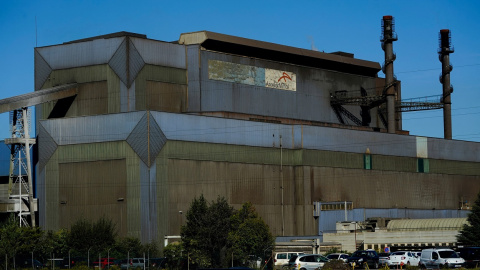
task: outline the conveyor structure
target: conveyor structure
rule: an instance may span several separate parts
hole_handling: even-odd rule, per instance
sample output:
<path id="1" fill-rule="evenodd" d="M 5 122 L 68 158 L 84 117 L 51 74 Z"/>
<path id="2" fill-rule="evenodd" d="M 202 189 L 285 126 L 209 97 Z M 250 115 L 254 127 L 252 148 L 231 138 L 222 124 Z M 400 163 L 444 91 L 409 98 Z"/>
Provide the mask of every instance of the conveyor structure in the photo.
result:
<path id="1" fill-rule="evenodd" d="M 37 204 L 34 198 L 32 171 L 32 165 L 30 153 L 31 148 L 35 143 L 35 139 L 30 137 L 29 127 L 30 125 L 30 114 L 28 107 L 52 101 L 75 97 L 78 92 L 77 83 L 58 86 L 0 100 L 0 113 L 10 112 L 11 136 L 10 138 L 5 139 L 5 144 L 9 146 L 11 152 L 10 157 L 10 162 L 9 181 L 7 206 L 8 212 L 17 212 L 19 217 L 20 226 L 26 226 L 30 225 L 35 228 L 35 211 L 37 208 Z"/>

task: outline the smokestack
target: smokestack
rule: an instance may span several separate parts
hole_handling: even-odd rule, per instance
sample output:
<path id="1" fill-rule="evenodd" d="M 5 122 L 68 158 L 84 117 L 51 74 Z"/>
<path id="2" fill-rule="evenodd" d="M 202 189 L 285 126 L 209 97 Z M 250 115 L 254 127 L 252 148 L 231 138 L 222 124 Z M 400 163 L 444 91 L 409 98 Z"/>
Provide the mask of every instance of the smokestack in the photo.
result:
<path id="1" fill-rule="evenodd" d="M 382 69 L 385 75 L 385 79 L 386 81 L 384 90 L 384 94 L 386 94 L 387 104 L 387 127 L 388 133 L 395 133 L 395 89 L 396 79 L 394 75 L 393 68 L 393 63 L 396 58 L 396 56 L 393 51 L 393 41 L 396 41 L 398 39 L 394 28 L 394 20 L 392 16 L 383 16 L 382 23 L 382 37 L 381 35 L 382 48 L 385 53 L 385 62 Z"/>
<path id="2" fill-rule="evenodd" d="M 451 44 L 451 33 L 449 29 L 441 29 L 439 37 L 439 47 L 438 51 L 439 55 L 439 59 L 442 64 L 442 73 L 440 77 L 440 81 L 443 85 L 443 95 L 442 99 L 443 103 L 444 123 L 444 139 L 452 139 L 452 133 L 451 110 L 451 94 L 453 91 L 453 87 L 450 83 L 450 73 L 453 68 L 450 64 L 449 58 L 449 54 L 454 52 L 454 48 Z"/>

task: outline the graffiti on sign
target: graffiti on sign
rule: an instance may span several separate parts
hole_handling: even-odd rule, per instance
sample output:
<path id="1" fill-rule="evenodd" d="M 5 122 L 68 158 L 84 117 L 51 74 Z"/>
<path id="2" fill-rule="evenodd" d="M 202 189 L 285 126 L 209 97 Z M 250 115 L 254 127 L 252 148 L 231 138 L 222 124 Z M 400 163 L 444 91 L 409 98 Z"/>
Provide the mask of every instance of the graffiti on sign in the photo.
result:
<path id="1" fill-rule="evenodd" d="M 258 67 L 227 62 L 215 60 L 208 60 L 209 67 L 208 71 L 209 79 L 251 85 L 260 86 L 284 90 L 296 91 L 296 74 L 292 72 L 283 71 Z"/>

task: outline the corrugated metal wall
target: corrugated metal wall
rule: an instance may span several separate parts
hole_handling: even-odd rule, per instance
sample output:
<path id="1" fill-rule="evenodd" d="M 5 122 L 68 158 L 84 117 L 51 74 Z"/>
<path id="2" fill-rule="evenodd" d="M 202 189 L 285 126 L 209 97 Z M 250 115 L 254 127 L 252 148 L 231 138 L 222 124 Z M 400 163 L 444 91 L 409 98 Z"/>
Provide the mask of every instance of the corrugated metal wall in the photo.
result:
<path id="1" fill-rule="evenodd" d="M 345 90 L 350 91 L 360 91 L 360 87 L 374 91 L 376 82 L 375 78 L 360 76 L 325 70 L 309 68 L 262 60 L 218 53 L 210 51 L 201 51 L 201 67 L 200 71 L 201 81 L 201 111 L 223 111 L 289 118 L 335 123 L 339 122 L 330 105 L 330 92 Z M 271 88 L 213 80 L 209 80 L 209 60 L 217 60 L 226 62 L 296 73 L 297 79 L 296 91 L 285 91 Z M 360 119 L 360 108 L 356 106 L 349 111 Z M 371 110 L 372 119 L 376 119 L 376 111 Z M 377 123 L 373 121 L 370 126 L 375 127 Z M 189 83 L 193 76 L 189 72 Z M 200 96 L 189 96 L 189 98 L 200 98 Z M 193 51 L 191 57 L 195 57 Z"/>
<path id="2" fill-rule="evenodd" d="M 68 228 L 72 223 L 81 218 L 87 218 L 93 220 L 97 220 L 102 217 L 110 218 L 116 225 L 120 235 L 126 235 L 127 231 L 124 220 L 127 216 L 126 207 L 126 203 L 120 199 L 126 199 L 126 159 L 112 159 L 95 161 L 61 163 L 59 166 L 59 201 L 60 205 L 58 214 L 61 218 L 59 221 L 59 227 L 64 228 Z"/>
<path id="3" fill-rule="evenodd" d="M 50 160 L 46 168 L 45 188 L 39 199 L 46 202 L 44 226 L 49 229 L 56 229 L 70 226 L 79 217 L 95 220 L 104 214 L 116 222 L 121 235 L 140 236 L 140 179 L 138 157 L 124 140 L 123 142 L 110 142 L 98 144 L 85 144 L 60 146 Z"/>
<path id="4" fill-rule="evenodd" d="M 145 65 L 144 67 L 137 77 L 136 84 L 136 110 L 143 110 L 147 109 L 148 100 L 151 98 L 147 95 L 155 92 L 147 91 L 147 81 L 158 82 L 163 82 L 168 84 L 160 85 L 165 87 L 170 84 L 178 84 L 178 86 L 170 86 L 169 89 L 163 89 L 170 93 L 175 89 L 180 90 L 185 87 L 186 83 L 186 70 L 175 68 L 149 65 Z M 163 101 L 165 102 L 181 102 L 183 103 L 187 96 L 178 95 L 173 96 L 167 96 L 168 100 Z M 181 97 L 181 100 L 172 100 L 176 97 Z M 152 98 L 156 98 L 154 95 Z M 154 90 L 150 88 L 149 90 Z"/>
<path id="5" fill-rule="evenodd" d="M 284 208 L 286 220 L 285 231 L 286 235 L 302 235 L 315 234 L 315 223 L 313 217 L 313 201 L 354 201 L 354 207 L 423 209 L 427 208 L 446 209 L 458 209 L 461 197 L 474 199 L 478 190 L 480 177 L 476 176 L 430 174 L 411 172 L 411 158 L 398 159 L 393 161 L 407 165 L 389 166 L 397 169 L 407 168 L 407 171 L 383 170 L 363 170 L 363 155 L 351 153 L 350 161 L 345 166 L 357 167 L 357 169 L 335 168 L 345 160 L 345 155 L 333 152 L 329 162 L 325 162 L 328 158 L 328 151 L 319 152 L 326 157 L 319 160 L 319 164 L 308 166 L 298 165 L 295 157 L 300 150 L 283 150 Z M 174 234 L 178 232 L 178 211 L 186 211 L 192 199 L 202 193 L 211 201 L 219 195 L 227 197 L 230 203 L 237 206 L 246 201 L 253 202 L 262 216 L 277 235 L 281 235 L 281 203 L 280 150 L 272 148 L 255 148 L 230 145 L 193 143 L 169 141 L 162 151 L 162 161 L 169 175 L 163 174 L 160 180 L 168 184 L 168 200 L 168 209 L 164 204 L 163 215 L 167 212 L 172 220 L 166 229 Z M 334 167 L 322 167 L 331 163 L 336 163 Z M 316 156 L 311 150 L 307 156 Z M 169 154 L 164 156 L 166 148 Z"/>

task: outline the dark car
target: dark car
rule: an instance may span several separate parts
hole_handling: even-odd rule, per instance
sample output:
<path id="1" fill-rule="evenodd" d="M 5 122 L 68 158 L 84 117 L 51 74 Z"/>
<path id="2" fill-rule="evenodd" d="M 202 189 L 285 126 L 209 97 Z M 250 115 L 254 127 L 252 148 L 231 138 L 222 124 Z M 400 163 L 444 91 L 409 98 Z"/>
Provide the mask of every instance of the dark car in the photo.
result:
<path id="1" fill-rule="evenodd" d="M 352 266 L 358 267 L 365 268 L 366 264 L 370 268 L 378 269 L 379 265 L 379 258 L 377 253 L 373 250 L 358 250 L 360 251 L 355 251 L 348 259 L 348 264 Z"/>
<path id="2" fill-rule="evenodd" d="M 457 251 L 459 252 L 461 259 L 462 257 L 465 261 L 465 267 L 468 268 L 477 268 L 480 264 L 480 247 L 463 247 L 465 248 L 459 248 Z"/>
<path id="3" fill-rule="evenodd" d="M 33 264 L 33 268 L 37 269 L 41 269 L 45 267 L 45 265 L 39 261 L 35 259 L 32 260 L 31 258 L 22 258 L 24 259 L 20 259 L 17 263 L 17 267 L 22 268 L 32 268 L 32 264 Z"/>

